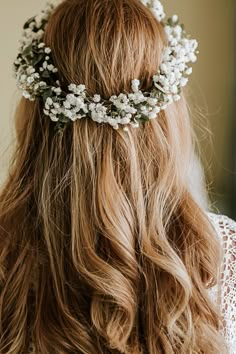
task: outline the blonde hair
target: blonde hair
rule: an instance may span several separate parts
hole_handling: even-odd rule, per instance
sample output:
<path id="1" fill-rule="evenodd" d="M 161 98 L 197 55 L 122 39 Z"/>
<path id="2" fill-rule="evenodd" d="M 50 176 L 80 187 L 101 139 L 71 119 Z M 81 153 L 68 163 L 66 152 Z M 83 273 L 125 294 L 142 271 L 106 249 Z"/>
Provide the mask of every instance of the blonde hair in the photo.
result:
<path id="1" fill-rule="evenodd" d="M 191 125 L 184 98 L 159 114 L 158 118 L 147 122 L 138 129 L 132 128 L 129 132 L 117 131 L 106 125 L 98 124 L 87 118 L 67 125 L 61 135 L 55 132 L 54 123 L 44 116 L 41 101 L 30 102 L 22 98 L 16 113 L 16 123 L 18 143 L 9 176 L 0 198 L 0 353 L 26 353 L 31 333 L 38 354 L 105 353 L 194 354 L 225 353 L 224 339 L 219 331 L 222 322 L 219 310 L 210 300 L 206 284 L 215 285 L 219 274 L 221 250 L 213 229 L 204 211 L 197 205 L 187 187 L 188 168 L 193 149 Z M 150 87 L 153 75 L 160 62 L 165 40 L 163 28 L 154 18 L 150 11 L 137 0 L 65 0 L 56 10 L 49 22 L 45 36 L 46 43 L 51 47 L 55 64 L 59 69 L 60 79 L 65 87 L 70 83 L 84 83 L 92 93 L 99 93 L 105 97 L 129 89 L 132 78 L 140 78 L 143 88 Z"/>

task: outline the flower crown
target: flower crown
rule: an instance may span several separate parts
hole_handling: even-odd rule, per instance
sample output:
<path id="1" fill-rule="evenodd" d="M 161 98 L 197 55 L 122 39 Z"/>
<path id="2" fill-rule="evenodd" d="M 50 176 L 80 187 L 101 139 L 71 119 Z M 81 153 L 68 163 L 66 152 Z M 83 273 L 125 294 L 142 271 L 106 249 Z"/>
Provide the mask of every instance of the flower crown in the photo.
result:
<path id="1" fill-rule="evenodd" d="M 44 104 L 44 114 L 59 125 L 63 126 L 70 121 L 74 121 L 88 116 L 94 121 L 100 123 L 107 123 L 115 129 L 122 127 L 127 131 L 129 126 L 138 127 L 140 123 L 157 117 L 159 112 L 165 109 L 171 103 L 180 99 L 181 89 L 188 83 L 188 77 L 192 72 L 191 64 L 197 60 L 197 41 L 189 38 L 185 32 L 183 26 L 179 24 L 178 16 L 174 15 L 166 21 L 163 6 L 159 0 L 139 0 L 150 9 L 155 17 L 164 27 L 168 42 L 167 46 L 164 50 L 162 62 L 158 71 L 153 77 L 153 84 L 149 92 L 143 92 L 139 89 L 140 83 L 139 79 L 134 79 L 131 84 L 132 92 L 116 94 L 105 100 L 99 94 L 89 95 L 84 84 L 77 85 L 72 83 L 68 86 L 68 92 L 63 91 L 57 75 L 58 69 L 54 66 L 51 55 L 51 49 L 44 44 L 43 37 L 48 21 L 56 6 L 52 3 L 47 3 L 46 7 L 39 15 L 28 20 L 24 26 L 23 36 L 21 43 L 20 51 L 14 64 L 14 69 L 18 87 L 22 90 L 23 97 L 32 101 L 38 98 L 42 99 Z"/>

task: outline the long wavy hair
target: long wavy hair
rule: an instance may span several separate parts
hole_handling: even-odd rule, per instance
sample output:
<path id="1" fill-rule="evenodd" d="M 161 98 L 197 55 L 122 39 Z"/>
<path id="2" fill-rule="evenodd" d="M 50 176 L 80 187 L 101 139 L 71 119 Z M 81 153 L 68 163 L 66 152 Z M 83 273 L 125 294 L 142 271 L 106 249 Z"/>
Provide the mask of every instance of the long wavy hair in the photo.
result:
<path id="1" fill-rule="evenodd" d="M 37 354 L 115 354 L 120 353 L 141 354 L 197 354 L 226 353 L 226 348 L 220 331 L 222 321 L 219 309 L 210 299 L 207 289 L 215 285 L 219 277 L 222 252 L 214 230 L 205 212 L 199 207 L 188 190 L 188 168 L 194 151 L 193 136 L 186 103 L 184 97 L 159 114 L 157 118 L 142 124 L 138 129 L 132 128 L 127 132 L 113 129 L 105 124 L 99 124 L 87 118 L 68 124 L 60 134 L 55 131 L 53 122 L 44 115 L 41 101 L 30 102 L 22 97 L 16 113 L 17 146 L 8 177 L 0 195 L 0 353 L 7 354 L 27 353 L 32 338 Z M 70 83 L 84 83 L 92 93 L 100 93 L 103 97 L 129 90 L 132 78 L 140 78 L 143 89 L 148 89 L 160 63 L 166 40 L 162 25 L 156 21 L 150 11 L 137 0 L 67 0 L 59 5 L 49 21 L 45 35 L 45 42 L 51 47 L 54 61 L 59 70 L 60 81 L 66 86 Z"/>

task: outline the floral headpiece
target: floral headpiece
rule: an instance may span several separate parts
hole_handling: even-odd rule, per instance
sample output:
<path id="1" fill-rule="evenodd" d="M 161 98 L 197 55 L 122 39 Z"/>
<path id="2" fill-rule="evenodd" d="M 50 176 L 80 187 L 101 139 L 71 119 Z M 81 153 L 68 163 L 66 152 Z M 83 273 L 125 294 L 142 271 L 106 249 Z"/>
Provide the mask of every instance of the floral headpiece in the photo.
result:
<path id="1" fill-rule="evenodd" d="M 191 64 L 197 60 L 196 53 L 198 44 L 196 40 L 188 38 L 182 25 L 179 24 L 178 16 L 174 15 L 166 21 L 162 3 L 158 0 L 139 0 L 150 9 L 155 17 L 164 27 L 168 42 L 167 46 L 164 50 L 162 62 L 158 71 L 153 77 L 153 86 L 148 92 L 144 92 L 139 89 L 140 83 L 139 79 L 134 79 L 131 84 L 132 92 L 112 96 L 108 99 L 101 98 L 99 94 L 89 95 L 84 84 L 77 85 L 72 83 L 68 86 L 68 92 L 63 91 L 57 76 L 58 69 L 54 66 L 51 55 L 51 50 L 43 41 L 44 32 L 50 17 L 58 3 L 48 3 L 45 9 L 37 16 L 30 19 L 24 26 L 23 36 L 20 51 L 14 64 L 14 68 L 18 86 L 23 92 L 23 96 L 32 101 L 38 98 L 42 99 L 44 104 L 44 114 L 61 126 L 70 121 L 75 121 L 84 117 L 88 117 L 99 123 L 108 123 L 115 129 L 122 127 L 127 131 L 129 126 L 138 127 L 140 123 L 157 117 L 158 113 L 174 101 L 179 100 L 182 87 L 186 86 L 189 76 L 192 72 Z"/>

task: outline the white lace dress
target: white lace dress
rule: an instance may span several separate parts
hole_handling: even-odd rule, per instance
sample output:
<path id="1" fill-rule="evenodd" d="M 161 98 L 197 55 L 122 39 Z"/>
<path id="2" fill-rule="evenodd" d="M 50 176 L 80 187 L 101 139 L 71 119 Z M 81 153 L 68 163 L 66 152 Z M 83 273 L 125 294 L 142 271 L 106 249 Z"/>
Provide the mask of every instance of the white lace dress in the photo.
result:
<path id="1" fill-rule="evenodd" d="M 221 269 L 221 277 L 217 285 L 210 289 L 209 293 L 212 299 L 218 303 L 219 303 L 223 319 L 224 325 L 223 333 L 227 343 L 228 344 L 229 354 L 236 354 L 236 222 L 226 216 L 209 213 L 209 217 L 216 230 L 224 251 L 224 257 Z"/>
<path id="2" fill-rule="evenodd" d="M 222 245 L 224 252 L 224 258 L 222 266 L 221 277 L 217 285 L 209 290 L 209 293 L 212 299 L 220 304 L 221 311 L 225 325 L 223 332 L 225 338 L 228 345 L 229 354 L 236 354 L 236 222 L 235 222 L 226 216 L 209 213 L 208 215 L 215 228 Z M 36 354 L 33 343 L 31 343 L 28 354 Z"/>

